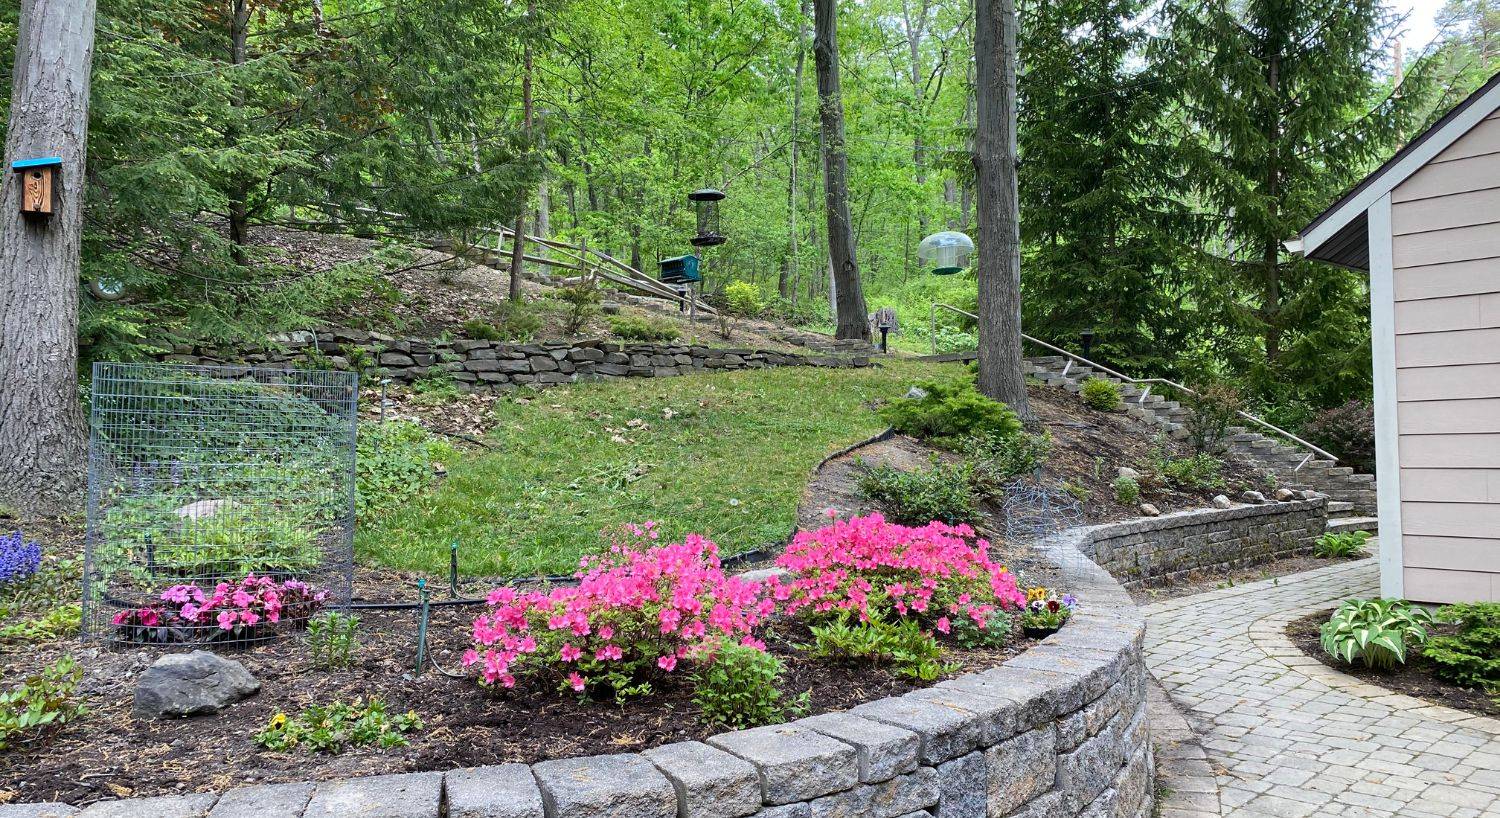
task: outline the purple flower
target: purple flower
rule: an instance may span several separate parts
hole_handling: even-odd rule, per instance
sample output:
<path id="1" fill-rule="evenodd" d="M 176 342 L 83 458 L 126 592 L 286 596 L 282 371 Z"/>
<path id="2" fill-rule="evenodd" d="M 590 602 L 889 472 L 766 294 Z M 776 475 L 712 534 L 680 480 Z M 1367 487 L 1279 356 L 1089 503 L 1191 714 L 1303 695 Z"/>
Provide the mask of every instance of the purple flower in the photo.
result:
<path id="1" fill-rule="evenodd" d="M 34 541 L 25 541 L 20 531 L 16 531 L 9 535 L 0 536 L 0 585 L 21 581 L 35 574 L 40 565 L 42 553 L 39 545 Z"/>
<path id="2" fill-rule="evenodd" d="M 1061 600 L 1063 605 L 1067 607 L 1070 610 L 1074 609 L 1078 604 L 1078 600 L 1073 594 L 1065 594 Z"/>

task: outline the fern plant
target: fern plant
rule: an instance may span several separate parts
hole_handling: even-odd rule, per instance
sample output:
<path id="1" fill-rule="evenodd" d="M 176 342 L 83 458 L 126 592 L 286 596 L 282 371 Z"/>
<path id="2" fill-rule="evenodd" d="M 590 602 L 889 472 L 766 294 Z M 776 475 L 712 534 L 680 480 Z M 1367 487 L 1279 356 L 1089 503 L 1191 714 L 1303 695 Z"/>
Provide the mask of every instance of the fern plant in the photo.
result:
<path id="1" fill-rule="evenodd" d="M 1428 626 L 1435 622 L 1432 612 L 1400 599 L 1356 599 L 1345 600 L 1320 631 L 1323 651 L 1351 665 L 1358 658 L 1367 668 L 1385 670 L 1405 663 L 1409 644 L 1420 645 L 1428 639 Z"/>

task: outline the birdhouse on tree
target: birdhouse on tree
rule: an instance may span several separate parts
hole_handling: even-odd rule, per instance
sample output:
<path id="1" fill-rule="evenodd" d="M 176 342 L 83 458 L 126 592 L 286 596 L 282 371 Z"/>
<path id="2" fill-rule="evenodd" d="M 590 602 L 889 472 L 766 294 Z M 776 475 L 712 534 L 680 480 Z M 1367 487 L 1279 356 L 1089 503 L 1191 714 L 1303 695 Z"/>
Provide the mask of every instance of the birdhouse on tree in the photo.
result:
<path id="1" fill-rule="evenodd" d="M 12 171 L 18 175 L 21 185 L 21 211 L 24 215 L 44 217 L 50 216 L 54 211 L 54 191 L 57 186 L 57 176 L 61 170 L 63 160 L 59 157 L 45 157 L 12 162 Z"/>

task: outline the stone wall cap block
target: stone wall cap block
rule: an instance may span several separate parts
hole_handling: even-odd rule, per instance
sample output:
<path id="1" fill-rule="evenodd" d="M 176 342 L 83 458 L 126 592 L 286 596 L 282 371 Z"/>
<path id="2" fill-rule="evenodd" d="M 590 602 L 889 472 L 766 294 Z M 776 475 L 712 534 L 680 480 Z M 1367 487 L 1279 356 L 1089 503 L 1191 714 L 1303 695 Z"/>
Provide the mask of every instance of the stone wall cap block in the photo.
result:
<path id="1" fill-rule="evenodd" d="M 558 818 L 674 818 L 678 814 L 675 789 L 663 774 L 643 756 L 632 754 L 618 754 L 555 760 L 538 763 L 532 768 L 542 792 L 548 815 Z"/>
<path id="2" fill-rule="evenodd" d="M 707 743 L 738 756 L 755 765 L 760 774 L 763 802 L 773 806 L 808 800 L 852 787 L 857 783 L 859 770 L 856 750 L 851 746 L 810 729 L 793 724 L 782 724 L 722 734 L 709 738 Z"/>
<path id="3" fill-rule="evenodd" d="M 415 818 L 430 818 L 438 813 L 442 795 L 443 773 L 432 772 L 388 775 L 318 783 L 304 814 L 304 818 Z"/>
<path id="4" fill-rule="evenodd" d="M 934 687 L 911 692 L 909 696 L 967 712 L 980 724 L 979 746 L 988 747 L 1017 733 L 1022 704 L 1009 697 L 999 697 L 970 690 Z"/>
<path id="5" fill-rule="evenodd" d="M 754 814 L 761 805 L 761 790 L 759 774 L 754 766 L 738 757 L 697 741 L 688 741 L 645 750 L 642 754 L 658 768 L 672 784 L 676 793 L 679 818 L 734 818 Z"/>
<path id="6" fill-rule="evenodd" d="M 209 814 L 209 818 L 281 818 L 287 816 L 301 816 L 315 787 L 311 781 L 297 783 L 261 785 L 238 788 L 223 793 Z"/>
<path id="7" fill-rule="evenodd" d="M 505 764 L 449 771 L 445 776 L 444 784 L 448 818 L 543 818 L 545 813 L 541 792 L 529 766 L 522 764 Z"/>
<path id="8" fill-rule="evenodd" d="M 983 727 L 982 722 L 971 713 L 953 707 L 907 695 L 870 702 L 851 709 L 854 714 L 913 731 L 921 737 L 920 756 L 923 764 L 937 764 L 966 754 L 978 747 Z"/>
<path id="9" fill-rule="evenodd" d="M 168 796 L 100 802 L 90 806 L 78 814 L 79 818 L 204 818 L 217 801 L 217 796 L 213 794 L 197 794 L 184 796 Z"/>
<path id="10" fill-rule="evenodd" d="M 1128 651 L 1110 651 L 1096 652 L 1081 650 L 1071 646 L 1050 648 L 1044 644 L 1006 662 L 1004 667 L 1060 674 L 1072 680 L 1081 687 L 1085 700 L 1096 698 L 1118 679 L 1122 673 Z"/>
<path id="11" fill-rule="evenodd" d="M 988 695 L 1004 695 L 1036 703 L 1051 718 L 1068 714 L 1081 708 L 1084 703 L 1084 686 L 1079 679 L 1065 674 L 1016 666 L 1012 660 L 996 668 L 939 683 L 939 687 L 956 687 Z M 1018 726 L 1026 727 L 1024 720 Z"/>
<path id="12" fill-rule="evenodd" d="M 751 818 L 810 818 L 810 805 L 806 803 L 796 803 L 794 804 L 768 807 L 754 814 Z"/>
<path id="13" fill-rule="evenodd" d="M 78 809 L 67 804 L 58 802 L 38 802 L 20 804 L 0 805 L 0 818 L 71 818 L 78 814 Z"/>
<path id="14" fill-rule="evenodd" d="M 853 746 L 858 753 L 859 780 L 864 783 L 876 783 L 917 768 L 920 737 L 911 731 L 844 712 L 822 714 L 802 719 L 796 723 Z"/>

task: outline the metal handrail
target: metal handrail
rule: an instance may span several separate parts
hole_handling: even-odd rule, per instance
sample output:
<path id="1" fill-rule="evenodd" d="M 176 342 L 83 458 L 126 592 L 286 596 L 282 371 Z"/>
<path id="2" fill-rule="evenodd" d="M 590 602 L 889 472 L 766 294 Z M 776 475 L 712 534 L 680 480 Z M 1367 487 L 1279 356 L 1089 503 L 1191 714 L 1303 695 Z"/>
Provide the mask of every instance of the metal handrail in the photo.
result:
<path id="1" fill-rule="evenodd" d="M 1126 383 L 1145 386 L 1136 404 L 1141 405 L 1148 398 L 1153 384 L 1162 384 L 1192 395 L 1201 396 L 1199 392 L 1179 383 L 1163 378 L 1138 379 L 1116 371 L 1059 347 L 1022 333 L 1022 339 L 1068 358 L 1072 362 L 1076 362 L 1115 377 Z M 1310 452 L 1293 471 L 1299 470 L 1318 454 L 1331 461 L 1338 462 L 1338 457 L 1293 434 L 1247 412 L 1236 410 L 1237 416 L 1272 432 L 1299 445 Z M 980 320 L 977 315 L 945 303 L 934 302 L 930 310 L 930 334 L 934 354 L 936 354 L 936 310 L 942 308 L 975 321 Z"/>

